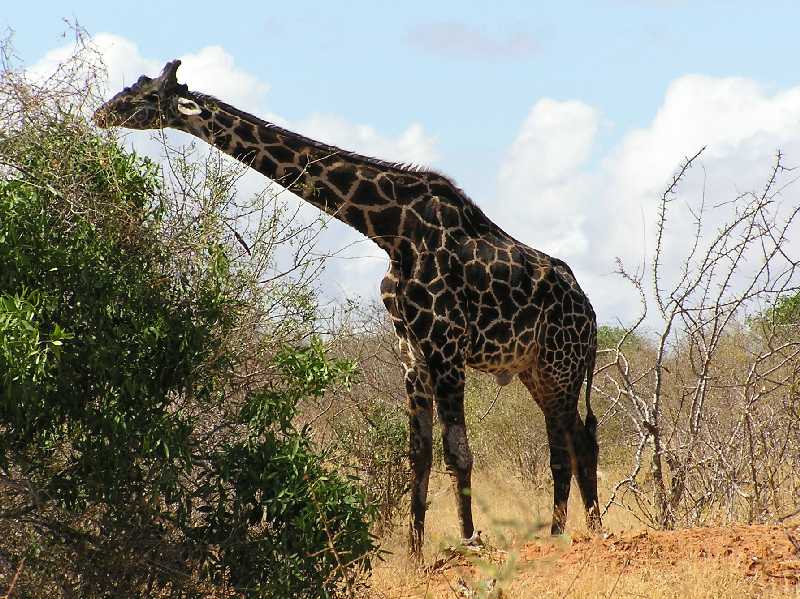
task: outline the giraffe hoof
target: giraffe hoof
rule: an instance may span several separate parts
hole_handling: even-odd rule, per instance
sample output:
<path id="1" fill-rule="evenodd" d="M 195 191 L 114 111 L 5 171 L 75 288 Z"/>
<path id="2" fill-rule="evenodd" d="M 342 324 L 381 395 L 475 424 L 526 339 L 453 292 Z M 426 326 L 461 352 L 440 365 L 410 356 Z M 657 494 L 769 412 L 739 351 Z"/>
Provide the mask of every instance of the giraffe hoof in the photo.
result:
<path id="1" fill-rule="evenodd" d="M 466 548 L 470 548 L 475 549 L 484 547 L 484 543 L 481 537 L 481 531 L 476 530 L 470 538 L 461 540 L 461 545 Z"/>

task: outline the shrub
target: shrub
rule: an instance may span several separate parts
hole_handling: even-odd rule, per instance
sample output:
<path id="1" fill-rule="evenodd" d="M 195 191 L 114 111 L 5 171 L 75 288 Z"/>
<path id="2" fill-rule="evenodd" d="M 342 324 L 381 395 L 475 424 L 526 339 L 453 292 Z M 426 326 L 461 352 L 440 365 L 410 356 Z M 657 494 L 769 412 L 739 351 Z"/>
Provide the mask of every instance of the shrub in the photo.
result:
<path id="1" fill-rule="evenodd" d="M 7 67 L 0 78 L 0 265 L 0 578 L 5 586 L 14 574 L 18 596 L 168 596 L 329 597 L 355 592 L 360 574 L 368 570 L 374 542 L 368 531 L 372 515 L 360 486 L 325 467 L 325 458 L 312 447 L 307 430 L 294 426 L 297 403 L 350 381 L 353 364 L 328 359 L 321 342 L 308 340 L 314 325 L 315 303 L 306 278 L 265 281 L 278 231 L 302 249 L 304 242 L 280 216 L 234 230 L 231 168 L 222 163 L 193 164 L 174 154 L 170 179 L 148 160 L 122 150 L 115 139 L 100 135 L 84 121 L 71 95 L 50 103 L 53 86 L 37 89 Z M 313 275 L 315 266 L 299 262 L 297 270 Z M 90 91 L 72 85 L 76 97 L 91 97 Z"/>
<path id="2" fill-rule="evenodd" d="M 649 347 L 627 347 L 619 342 L 599 360 L 594 385 L 618 421 L 624 422 L 618 442 L 626 443 L 631 454 L 629 474 L 615 485 L 607 504 L 623 506 L 648 525 L 661 528 L 743 520 L 749 522 L 780 521 L 796 513 L 798 482 L 795 474 L 800 452 L 797 415 L 799 403 L 800 343 L 790 326 L 796 306 L 798 261 L 789 240 L 798 223 L 798 206 L 782 201 L 791 183 L 779 153 L 763 188 L 712 205 L 701 192 L 695 202 L 677 202 L 679 187 L 701 152 L 686 159 L 660 199 L 655 244 L 649 269 L 629 273 L 620 265 L 620 274 L 630 282 L 642 301 L 640 319 L 623 331 L 631 337 L 643 332 L 646 317 L 651 319 L 656 332 Z M 674 239 L 667 224 L 677 220 L 678 205 L 685 205 L 694 220 L 694 233 L 687 251 L 684 238 Z M 682 250 L 676 265 L 667 265 L 668 248 L 672 243 Z"/>
<path id="3" fill-rule="evenodd" d="M 350 472 L 359 479 L 371 503 L 377 510 L 376 533 L 386 535 L 397 522 L 397 517 L 402 510 L 407 508 L 405 501 L 410 479 L 408 455 L 408 420 L 402 368 L 396 355 L 397 341 L 382 306 L 354 307 L 339 324 L 333 349 L 338 356 L 353 360 L 358 363 L 358 375 L 346 392 L 335 395 L 321 405 L 307 401 L 304 410 L 308 421 L 313 423 L 317 444 L 328 448 L 331 458 L 340 470 Z"/>

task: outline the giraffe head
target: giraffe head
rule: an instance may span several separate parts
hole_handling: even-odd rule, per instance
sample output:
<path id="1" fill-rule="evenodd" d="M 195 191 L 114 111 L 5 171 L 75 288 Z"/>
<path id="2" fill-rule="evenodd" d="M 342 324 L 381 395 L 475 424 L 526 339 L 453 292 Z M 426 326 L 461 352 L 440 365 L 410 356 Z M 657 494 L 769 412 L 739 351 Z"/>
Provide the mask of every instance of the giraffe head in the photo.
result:
<path id="1" fill-rule="evenodd" d="M 93 119 L 97 125 L 103 128 L 122 126 L 132 129 L 155 129 L 165 127 L 186 116 L 200 114 L 201 109 L 196 102 L 189 97 L 188 87 L 184 84 L 179 84 L 176 77 L 177 70 L 181 63 L 179 59 L 167 63 L 159 76 L 153 79 L 143 75 L 133 85 L 125 88 L 104 104 L 94 113 Z"/>

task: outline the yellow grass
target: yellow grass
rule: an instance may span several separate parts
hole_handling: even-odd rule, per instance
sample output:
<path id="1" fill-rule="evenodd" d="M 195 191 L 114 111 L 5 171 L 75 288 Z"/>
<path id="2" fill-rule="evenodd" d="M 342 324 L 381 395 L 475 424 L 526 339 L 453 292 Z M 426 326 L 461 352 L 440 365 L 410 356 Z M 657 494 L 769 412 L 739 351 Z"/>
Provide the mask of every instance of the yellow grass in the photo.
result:
<path id="1" fill-rule="evenodd" d="M 556 565 L 557 554 L 552 560 L 545 559 L 506 568 L 506 573 L 489 572 L 488 566 L 468 568 L 461 576 L 472 586 L 484 579 L 499 577 L 504 599 L 525 599 L 531 597 L 612 597 L 683 598 L 800 597 L 796 588 L 748 578 L 732 563 L 676 557 L 668 568 L 663 568 L 658 562 L 606 569 L 596 563 L 570 566 Z M 552 498 L 550 485 L 533 489 L 503 472 L 478 472 L 473 478 L 474 512 L 476 527 L 483 531 L 483 538 L 491 547 L 506 551 L 511 561 L 525 543 L 537 537 L 548 543 Z M 407 524 L 403 521 L 390 536 L 383 540 L 383 548 L 391 553 L 375 569 L 371 580 L 373 596 L 377 598 L 459 597 L 451 587 L 460 574 L 454 570 L 433 572 L 419 569 L 406 555 Z M 444 549 L 457 541 L 458 529 L 454 500 L 447 475 L 435 472 L 431 479 L 429 498 L 430 504 L 426 519 L 425 564 L 430 565 L 445 554 Z M 621 509 L 611 509 L 604 519 L 604 528 L 616 534 L 640 530 L 644 527 L 632 515 Z M 584 513 L 577 486 L 573 485 L 569 508 L 568 532 L 573 535 L 585 533 Z M 608 478 L 600 477 L 600 500 L 608 496 Z M 556 542 L 568 546 L 569 538 Z"/>
<path id="2" fill-rule="evenodd" d="M 607 573 L 597 566 L 576 571 L 573 577 L 566 576 L 552 577 L 542 568 L 532 576 L 523 578 L 520 574 L 504 588 L 503 599 L 526 599 L 531 597 L 585 599 L 600 597 L 632 597 L 660 599 L 734 599 L 764 597 L 799 597 L 797 587 L 777 585 L 773 583 L 745 578 L 731 566 L 727 568 L 725 563 L 709 565 L 702 562 L 688 560 L 677 564 L 666 571 L 656 566 L 645 569 L 640 567 L 629 573 Z M 421 594 L 407 597 L 425 597 Z"/>

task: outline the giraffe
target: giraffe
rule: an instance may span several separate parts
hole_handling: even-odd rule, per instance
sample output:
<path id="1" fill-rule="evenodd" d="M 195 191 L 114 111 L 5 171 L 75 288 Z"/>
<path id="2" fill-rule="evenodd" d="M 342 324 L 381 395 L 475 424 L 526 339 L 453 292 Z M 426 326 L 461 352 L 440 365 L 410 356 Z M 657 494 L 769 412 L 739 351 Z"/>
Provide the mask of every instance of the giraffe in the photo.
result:
<path id="1" fill-rule="evenodd" d="M 468 443 L 464 411 L 465 372 L 467 367 L 494 375 L 500 385 L 507 385 L 517 375 L 544 413 L 554 486 L 551 534 L 564 533 L 572 475 L 577 479 L 591 531 L 602 528 L 597 497 L 597 420 L 591 410 L 590 396 L 596 349 L 596 320 L 593 308 L 566 263 L 518 242 L 495 224 L 448 178 L 431 170 L 367 157 L 319 142 L 264 121 L 208 95 L 191 91 L 177 80 L 178 59 L 167 63 L 158 78 L 141 77 L 100 107 L 92 117 L 98 126 L 138 129 L 174 128 L 194 135 L 248 165 L 330 215 L 360 231 L 388 254 L 391 263 L 379 289 L 400 344 L 407 400 L 411 478 L 409 552 L 421 560 L 428 485 L 432 461 L 433 409 L 441 426 L 444 460 L 454 490 L 462 539 L 476 539 L 471 506 L 472 455 Z M 585 376 L 586 421 L 581 420 L 578 404 Z"/>

